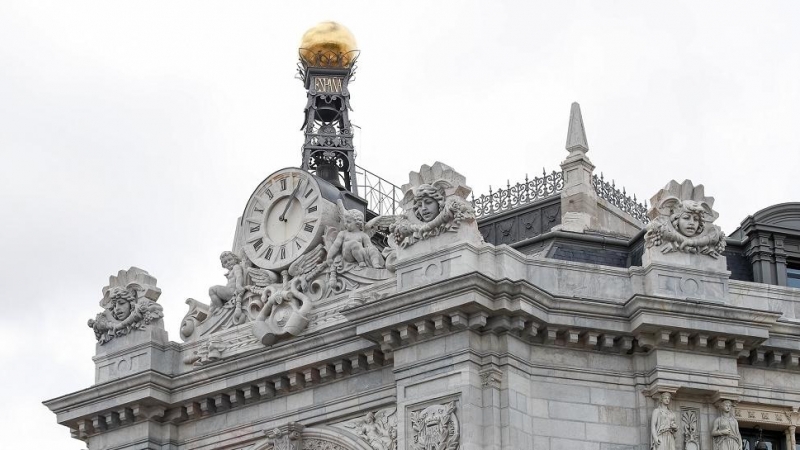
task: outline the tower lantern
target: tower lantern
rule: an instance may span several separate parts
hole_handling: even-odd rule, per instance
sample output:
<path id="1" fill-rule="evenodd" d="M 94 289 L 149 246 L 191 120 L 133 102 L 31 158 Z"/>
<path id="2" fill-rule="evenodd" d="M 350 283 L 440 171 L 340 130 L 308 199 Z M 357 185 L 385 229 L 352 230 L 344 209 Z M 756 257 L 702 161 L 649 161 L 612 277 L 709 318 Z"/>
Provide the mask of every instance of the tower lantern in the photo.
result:
<path id="1" fill-rule="evenodd" d="M 303 36 L 299 51 L 298 72 L 307 92 L 307 103 L 305 109 L 303 156 L 302 168 L 311 172 L 341 189 L 349 191 L 357 195 L 355 159 L 352 126 L 349 119 L 350 106 L 348 84 L 353 78 L 359 53 L 353 36 L 347 28 L 335 22 L 323 22 L 308 30 Z"/>

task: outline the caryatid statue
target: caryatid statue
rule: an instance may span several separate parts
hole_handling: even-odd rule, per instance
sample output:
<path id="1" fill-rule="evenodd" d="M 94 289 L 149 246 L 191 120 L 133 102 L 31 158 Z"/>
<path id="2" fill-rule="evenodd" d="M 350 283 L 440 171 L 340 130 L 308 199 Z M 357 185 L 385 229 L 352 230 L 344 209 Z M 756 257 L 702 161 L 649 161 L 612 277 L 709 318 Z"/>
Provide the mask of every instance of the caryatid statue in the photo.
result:
<path id="1" fill-rule="evenodd" d="M 742 440 L 738 425 L 738 422 L 733 413 L 733 404 L 731 400 L 723 400 L 716 405 L 720 411 L 720 416 L 714 421 L 712 430 L 713 446 L 713 450 L 742 450 Z"/>
<path id="2" fill-rule="evenodd" d="M 658 398 L 659 403 L 652 413 L 651 426 L 651 450 L 676 450 L 676 443 L 677 423 L 675 414 L 668 408 L 671 401 L 671 393 L 667 392 L 662 392 Z"/>

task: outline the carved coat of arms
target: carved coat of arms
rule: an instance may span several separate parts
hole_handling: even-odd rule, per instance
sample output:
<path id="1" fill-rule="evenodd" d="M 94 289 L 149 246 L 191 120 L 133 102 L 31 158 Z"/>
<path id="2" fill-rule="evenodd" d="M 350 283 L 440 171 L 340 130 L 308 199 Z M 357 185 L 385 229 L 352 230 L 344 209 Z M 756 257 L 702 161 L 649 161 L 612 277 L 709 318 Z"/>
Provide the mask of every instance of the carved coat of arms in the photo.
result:
<path id="1" fill-rule="evenodd" d="M 410 416 L 413 435 L 411 446 L 412 450 L 456 450 L 459 445 L 459 424 L 455 412 L 455 402 L 452 401 L 444 404 L 430 406 L 420 411 L 411 412 Z"/>

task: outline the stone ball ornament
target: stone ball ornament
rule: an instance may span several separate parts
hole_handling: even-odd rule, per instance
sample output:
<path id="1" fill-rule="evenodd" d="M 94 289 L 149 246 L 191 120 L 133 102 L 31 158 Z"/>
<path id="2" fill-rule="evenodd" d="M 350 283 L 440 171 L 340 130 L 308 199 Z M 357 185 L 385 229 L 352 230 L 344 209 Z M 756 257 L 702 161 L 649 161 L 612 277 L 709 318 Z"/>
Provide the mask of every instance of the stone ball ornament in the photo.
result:
<path id="1" fill-rule="evenodd" d="M 303 62 L 310 66 L 336 66 L 347 67 L 353 63 L 358 55 L 355 37 L 345 26 L 333 21 L 324 21 L 306 31 L 302 37 L 300 45 L 300 56 Z"/>

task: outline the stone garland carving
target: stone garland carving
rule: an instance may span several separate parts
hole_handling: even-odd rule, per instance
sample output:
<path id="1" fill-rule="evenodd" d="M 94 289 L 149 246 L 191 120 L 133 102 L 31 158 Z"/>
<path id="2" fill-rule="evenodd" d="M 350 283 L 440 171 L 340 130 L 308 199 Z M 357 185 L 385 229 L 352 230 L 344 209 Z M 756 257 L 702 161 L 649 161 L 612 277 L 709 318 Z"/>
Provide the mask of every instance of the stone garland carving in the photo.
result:
<path id="1" fill-rule="evenodd" d="M 716 405 L 720 411 L 720 416 L 716 418 L 713 424 L 712 431 L 713 446 L 714 450 L 742 450 L 742 440 L 737 421 L 733 414 L 733 403 L 729 400 L 723 400 Z"/>
<path id="2" fill-rule="evenodd" d="M 200 366 L 223 359 L 223 353 L 229 348 L 227 344 L 223 343 L 219 337 L 212 336 L 198 349 L 184 359 L 184 364 L 192 364 L 196 366 Z"/>
<path id="3" fill-rule="evenodd" d="M 683 429 L 684 450 L 700 450 L 699 427 L 699 423 L 698 419 L 699 411 L 696 409 L 684 409 L 681 414 L 681 418 Z"/>
<path id="4" fill-rule="evenodd" d="M 396 408 L 388 408 L 373 412 L 369 412 L 362 418 L 342 424 L 345 427 L 354 431 L 352 432 L 369 444 L 375 450 L 395 450 L 397 447 L 397 427 Z"/>
<path id="5" fill-rule="evenodd" d="M 459 445 L 460 432 L 458 420 L 455 413 L 455 401 L 431 406 L 419 411 L 411 412 L 410 419 L 413 435 L 411 445 L 411 450 L 456 450 Z"/>
<path id="6" fill-rule="evenodd" d="M 302 446 L 302 450 L 349 450 L 343 446 L 339 444 L 328 441 L 317 439 L 308 439 L 303 441 Z"/>
<path id="7" fill-rule="evenodd" d="M 401 248 L 406 248 L 418 242 L 449 232 L 456 232 L 463 222 L 475 222 L 475 212 L 467 197 L 472 190 L 465 185 L 465 178 L 450 167 L 437 161 L 432 167 L 423 165 L 419 173 L 413 171 L 410 175 L 410 182 L 401 188 L 405 192 L 404 203 L 406 211 L 390 228 L 391 234 L 390 243 Z"/>
<path id="8" fill-rule="evenodd" d="M 157 280 L 142 269 L 132 267 L 127 270 L 120 270 L 116 276 L 110 276 L 109 285 L 103 288 L 103 299 L 99 302 L 104 311 L 88 321 L 88 326 L 94 330 L 96 338 L 101 345 L 106 343 L 117 337 L 127 335 L 136 330 L 144 330 L 149 326 L 157 326 L 163 329 L 163 307 L 156 302 L 161 292 L 156 286 Z"/>
<path id="9" fill-rule="evenodd" d="M 716 259 L 725 249 L 725 235 L 719 227 L 712 222 L 718 218 L 718 213 L 712 209 L 715 198 L 704 196 L 704 189 L 702 185 L 694 186 L 689 179 L 680 184 L 673 180 L 651 199 L 651 208 L 648 214 L 651 220 L 646 229 L 645 239 L 647 248 L 658 247 L 662 253 L 680 252 L 706 255 Z"/>
<path id="10" fill-rule="evenodd" d="M 676 436 L 678 426 L 677 426 L 675 414 L 668 408 L 671 401 L 671 394 L 668 392 L 662 392 L 658 398 L 659 405 L 654 410 L 652 414 L 651 425 L 651 441 L 650 446 L 651 450 L 675 450 Z"/>

